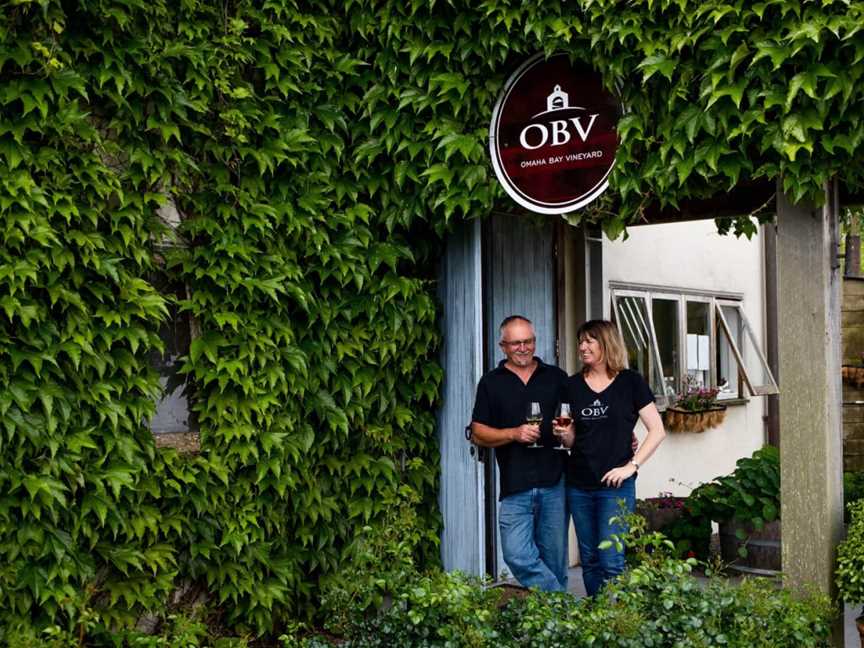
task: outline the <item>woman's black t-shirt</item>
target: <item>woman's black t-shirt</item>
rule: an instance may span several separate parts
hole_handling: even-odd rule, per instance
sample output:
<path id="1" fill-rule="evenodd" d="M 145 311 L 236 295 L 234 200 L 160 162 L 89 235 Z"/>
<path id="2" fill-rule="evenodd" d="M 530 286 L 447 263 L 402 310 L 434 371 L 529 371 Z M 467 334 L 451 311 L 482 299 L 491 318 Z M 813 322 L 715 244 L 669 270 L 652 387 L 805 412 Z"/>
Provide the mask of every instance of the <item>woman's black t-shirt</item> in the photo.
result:
<path id="1" fill-rule="evenodd" d="M 593 391 L 587 384 L 581 373 L 571 376 L 568 381 L 567 392 L 575 425 L 575 441 L 567 465 L 567 485 L 585 489 L 595 489 L 604 487 L 600 480 L 610 469 L 624 465 L 633 458 L 632 435 L 641 408 L 655 400 L 652 391 L 643 377 L 635 371 L 625 369 L 619 372 L 607 388 L 600 392 Z"/>

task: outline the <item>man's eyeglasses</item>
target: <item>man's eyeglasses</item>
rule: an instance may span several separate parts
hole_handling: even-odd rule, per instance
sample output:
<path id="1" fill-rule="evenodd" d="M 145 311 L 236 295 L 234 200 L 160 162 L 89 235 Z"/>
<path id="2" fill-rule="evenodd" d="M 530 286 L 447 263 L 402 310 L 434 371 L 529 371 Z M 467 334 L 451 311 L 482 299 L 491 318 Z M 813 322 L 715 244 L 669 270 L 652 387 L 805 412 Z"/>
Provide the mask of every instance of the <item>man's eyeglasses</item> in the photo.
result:
<path id="1" fill-rule="evenodd" d="M 523 346 L 529 347 L 534 345 L 536 341 L 535 337 L 524 339 L 525 340 L 503 341 L 500 342 L 501 346 L 506 346 L 513 349 Z"/>

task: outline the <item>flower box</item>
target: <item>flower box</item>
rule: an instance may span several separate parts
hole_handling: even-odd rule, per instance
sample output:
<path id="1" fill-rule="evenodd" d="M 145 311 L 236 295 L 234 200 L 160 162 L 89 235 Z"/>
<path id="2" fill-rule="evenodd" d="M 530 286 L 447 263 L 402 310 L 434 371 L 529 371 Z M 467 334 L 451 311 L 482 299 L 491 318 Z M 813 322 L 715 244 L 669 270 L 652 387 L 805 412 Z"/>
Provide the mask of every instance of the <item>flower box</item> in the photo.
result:
<path id="1" fill-rule="evenodd" d="M 725 420 L 726 407 L 722 405 L 716 405 L 705 409 L 695 410 L 688 410 L 675 407 L 668 407 L 663 415 L 666 429 L 672 432 L 700 432 L 719 426 Z"/>

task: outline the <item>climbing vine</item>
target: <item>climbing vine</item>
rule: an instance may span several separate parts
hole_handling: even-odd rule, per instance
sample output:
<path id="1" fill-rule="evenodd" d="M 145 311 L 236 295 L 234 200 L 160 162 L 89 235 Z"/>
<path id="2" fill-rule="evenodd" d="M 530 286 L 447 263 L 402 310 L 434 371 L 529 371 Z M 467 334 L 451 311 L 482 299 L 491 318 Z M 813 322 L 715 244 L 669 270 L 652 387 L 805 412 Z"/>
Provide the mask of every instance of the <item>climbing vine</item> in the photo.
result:
<path id="1" fill-rule="evenodd" d="M 414 547 L 419 561 L 436 560 L 438 456 L 434 414 L 441 382 L 435 277 L 448 226 L 456 220 L 482 217 L 505 199 L 488 165 L 486 142 L 490 112 L 508 72 L 535 51 L 567 51 L 597 68 L 628 109 L 619 126 L 620 150 L 606 203 L 593 214 L 612 236 L 640 218 L 646 204 L 711 196 L 747 179 L 778 180 L 795 199 L 820 201 L 823 183 L 840 173 L 849 184 L 860 184 L 864 2 L 737 2 L 482 2 L 232 0 L 221 3 L 154 0 L 22 1 L 3 6 L 0 27 L 0 627 L 66 623 L 84 599 L 106 624 L 131 623 L 185 582 L 203 583 L 228 611 L 228 621 L 264 632 L 282 616 L 310 617 L 321 581 L 351 574 L 353 540 L 364 525 L 374 529 L 409 489 L 422 531 Z M 148 425 L 160 388 L 149 357 L 162 348 L 158 330 L 170 309 L 179 309 L 194 321 L 195 337 L 181 361 L 201 439 L 200 454 L 189 456 L 156 446 Z M 159 291 L 159 272 L 186 287 L 180 298 Z M 181 218 L 175 229 L 163 216 L 174 208 Z M 735 227 L 745 233 L 755 226 L 743 217 Z"/>

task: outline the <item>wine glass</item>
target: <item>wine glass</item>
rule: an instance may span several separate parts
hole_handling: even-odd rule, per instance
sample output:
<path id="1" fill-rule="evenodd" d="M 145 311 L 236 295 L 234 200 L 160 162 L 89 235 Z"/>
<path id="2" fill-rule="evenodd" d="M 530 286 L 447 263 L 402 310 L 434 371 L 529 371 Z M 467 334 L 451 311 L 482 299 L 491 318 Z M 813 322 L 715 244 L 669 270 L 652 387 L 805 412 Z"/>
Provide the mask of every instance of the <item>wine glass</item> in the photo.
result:
<path id="1" fill-rule="evenodd" d="M 568 427 L 572 422 L 570 404 L 562 402 L 557 405 L 555 417 L 555 425 L 564 428 Z M 569 449 L 563 444 L 563 434 L 558 434 L 555 429 L 553 426 L 553 432 L 559 439 L 559 445 L 552 449 L 565 451 Z"/>
<path id="2" fill-rule="evenodd" d="M 539 402 L 530 402 L 527 408 L 525 422 L 532 425 L 536 425 L 540 426 L 542 424 L 543 416 Z M 543 447 L 535 440 L 531 445 L 527 446 L 529 448 L 538 448 Z"/>

